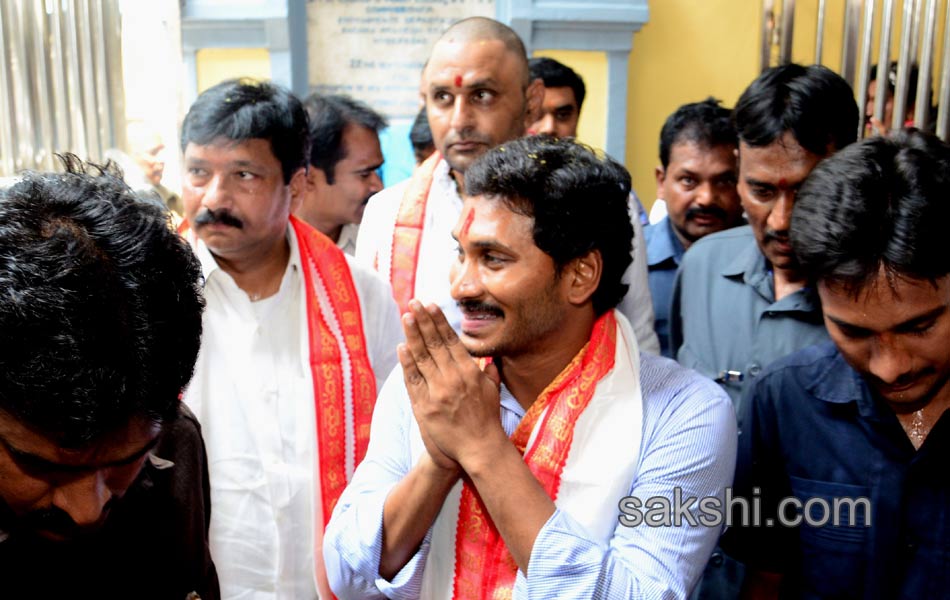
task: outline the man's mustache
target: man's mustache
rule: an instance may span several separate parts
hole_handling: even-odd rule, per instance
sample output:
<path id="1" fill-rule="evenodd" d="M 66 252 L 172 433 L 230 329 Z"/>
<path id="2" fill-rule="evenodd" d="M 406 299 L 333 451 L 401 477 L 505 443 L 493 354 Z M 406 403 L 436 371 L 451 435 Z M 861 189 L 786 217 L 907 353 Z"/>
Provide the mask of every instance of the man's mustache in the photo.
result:
<path id="1" fill-rule="evenodd" d="M 771 230 L 770 229 L 765 231 L 764 236 L 764 242 L 775 241 L 782 243 L 789 243 L 789 233 L 787 230 L 783 231 Z"/>
<path id="2" fill-rule="evenodd" d="M 28 513 L 18 519 L 17 528 L 26 531 L 33 532 L 46 531 L 67 539 L 72 539 L 87 533 L 96 527 L 81 527 L 64 511 L 56 507 L 49 507 Z M 103 515 L 109 514 L 115 499 L 111 498 L 103 509 Z"/>
<path id="3" fill-rule="evenodd" d="M 468 313 L 485 313 L 492 316 L 503 317 L 504 315 L 503 311 L 499 307 L 486 303 L 473 300 L 460 300 L 457 303 L 461 310 Z"/>
<path id="4" fill-rule="evenodd" d="M 686 220 L 690 220 L 698 216 L 705 216 L 714 217 L 724 221 L 727 219 L 727 214 L 725 210 L 718 206 L 693 206 L 686 211 L 685 218 Z"/>
<path id="5" fill-rule="evenodd" d="M 243 229 L 243 221 L 233 215 L 225 209 L 220 209 L 216 211 L 209 209 L 204 209 L 198 214 L 194 220 L 194 226 L 197 227 L 205 225 L 217 224 L 234 227 L 238 229 Z"/>

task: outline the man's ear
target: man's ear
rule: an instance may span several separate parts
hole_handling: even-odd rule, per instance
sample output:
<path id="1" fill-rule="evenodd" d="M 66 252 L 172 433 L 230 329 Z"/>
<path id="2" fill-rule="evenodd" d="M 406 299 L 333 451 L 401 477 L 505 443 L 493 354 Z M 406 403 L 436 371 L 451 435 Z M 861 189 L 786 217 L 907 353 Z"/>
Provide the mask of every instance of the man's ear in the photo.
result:
<path id="1" fill-rule="evenodd" d="M 301 206 L 309 185 L 309 173 L 317 170 L 310 165 L 308 168 L 300 168 L 294 173 L 290 181 L 289 185 L 291 200 L 290 205 L 291 213 L 294 214 L 299 210 Z"/>
<path id="2" fill-rule="evenodd" d="M 661 200 L 665 200 L 665 196 L 663 186 L 665 181 L 666 175 L 665 169 L 661 166 L 657 166 L 655 169 L 656 187 L 656 198 Z"/>
<path id="3" fill-rule="evenodd" d="M 603 271 L 603 260 L 599 250 L 592 250 L 573 260 L 566 266 L 562 277 L 566 280 L 568 301 L 577 306 L 582 305 L 590 299 L 599 286 Z"/>
<path id="4" fill-rule="evenodd" d="M 544 85 L 542 79 L 536 77 L 529 85 L 526 91 L 526 107 L 525 118 L 526 128 L 541 118 L 544 94 Z"/>

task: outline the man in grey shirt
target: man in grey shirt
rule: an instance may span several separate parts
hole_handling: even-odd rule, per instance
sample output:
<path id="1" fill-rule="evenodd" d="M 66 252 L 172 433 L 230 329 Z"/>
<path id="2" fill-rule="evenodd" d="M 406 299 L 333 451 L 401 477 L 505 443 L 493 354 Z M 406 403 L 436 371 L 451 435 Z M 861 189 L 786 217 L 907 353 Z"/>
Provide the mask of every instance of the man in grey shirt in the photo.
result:
<path id="1" fill-rule="evenodd" d="M 766 365 L 796 350 L 828 339 L 816 293 L 799 273 L 789 241 L 789 224 L 797 190 L 819 161 L 856 140 L 859 114 L 850 85 L 826 67 L 789 64 L 765 71 L 744 91 L 732 113 L 739 139 L 739 172 L 738 191 L 749 225 L 711 234 L 698 241 L 685 253 L 673 288 L 670 318 L 670 347 L 679 362 L 719 382 L 738 406 L 743 390 Z M 717 547 L 693 596 L 704 600 L 738 598 L 744 570 L 742 564 L 725 557 Z"/>
<path id="2" fill-rule="evenodd" d="M 674 287 L 671 314 L 671 345 L 678 362 L 718 381 L 737 404 L 745 385 L 769 363 L 796 350 L 827 339 L 817 298 L 809 284 L 798 274 L 788 238 L 789 222 L 797 189 L 820 160 L 856 140 L 858 112 L 849 84 L 825 67 L 790 64 L 767 70 L 746 89 L 732 113 L 739 137 L 739 174 L 738 191 L 749 225 L 709 235 L 695 243 L 684 256 Z"/>

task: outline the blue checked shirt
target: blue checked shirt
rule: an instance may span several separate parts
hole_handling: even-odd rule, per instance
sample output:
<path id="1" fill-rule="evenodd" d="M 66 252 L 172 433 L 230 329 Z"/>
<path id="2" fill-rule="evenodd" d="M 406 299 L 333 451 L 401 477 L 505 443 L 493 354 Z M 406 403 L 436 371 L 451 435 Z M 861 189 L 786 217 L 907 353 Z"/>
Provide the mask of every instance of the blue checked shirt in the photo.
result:
<path id="1" fill-rule="evenodd" d="M 558 508 L 535 538 L 527 575 L 519 570 L 513 594 L 514 600 L 567 599 L 685 598 L 697 581 L 721 531 L 719 527 L 698 526 L 621 526 L 618 506 L 618 524 L 608 545 L 595 541 L 573 517 Z M 640 381 L 644 400 L 643 432 L 639 462 L 628 492 L 644 501 L 657 496 L 673 500 L 674 488 L 681 488 L 683 498 L 724 497 L 724 488 L 731 484 L 735 464 L 737 435 L 732 403 L 719 386 L 667 359 L 641 353 Z M 331 588 L 340 599 L 418 599 L 429 550 L 429 535 L 409 563 L 389 582 L 378 577 L 382 540 L 382 511 L 388 492 L 410 471 L 409 438 L 413 417 L 399 366 L 382 389 L 375 410 L 368 453 L 338 503 L 324 537 L 324 555 Z M 501 418 L 504 429 L 510 436 L 526 412 L 503 386 L 501 390 Z M 689 511 L 698 518 L 697 502 Z"/>

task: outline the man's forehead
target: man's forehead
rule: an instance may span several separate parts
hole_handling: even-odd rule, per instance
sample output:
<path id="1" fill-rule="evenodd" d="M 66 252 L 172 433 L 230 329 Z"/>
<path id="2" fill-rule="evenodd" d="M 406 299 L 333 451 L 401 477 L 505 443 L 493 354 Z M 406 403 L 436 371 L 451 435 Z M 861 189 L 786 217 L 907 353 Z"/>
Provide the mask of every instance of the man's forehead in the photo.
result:
<path id="1" fill-rule="evenodd" d="M 0 442 L 9 450 L 54 464 L 61 464 L 65 466 L 80 466 L 121 461 L 149 446 L 159 437 L 162 427 L 159 423 L 143 418 L 134 418 L 91 442 L 76 448 L 65 447 L 55 440 L 30 426 L 9 413 L 0 410 Z"/>
<path id="2" fill-rule="evenodd" d="M 517 81 L 518 69 L 517 57 L 502 41 L 494 39 L 460 40 L 447 39 L 436 43 L 426 67 L 423 79 L 423 85 L 429 88 L 442 87 L 462 87 L 484 79 L 492 79 L 500 82 Z M 521 69 L 526 73 L 527 67 L 526 62 Z"/>
<path id="3" fill-rule="evenodd" d="M 187 144 L 184 153 L 186 157 L 200 157 L 206 159 L 221 157 L 225 158 L 238 157 L 252 157 L 259 160 L 270 159 L 277 161 L 270 140 L 262 138 L 251 138 L 243 140 L 236 140 L 225 137 L 217 137 L 209 142 L 202 144 L 192 141 Z"/>

